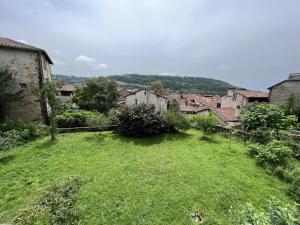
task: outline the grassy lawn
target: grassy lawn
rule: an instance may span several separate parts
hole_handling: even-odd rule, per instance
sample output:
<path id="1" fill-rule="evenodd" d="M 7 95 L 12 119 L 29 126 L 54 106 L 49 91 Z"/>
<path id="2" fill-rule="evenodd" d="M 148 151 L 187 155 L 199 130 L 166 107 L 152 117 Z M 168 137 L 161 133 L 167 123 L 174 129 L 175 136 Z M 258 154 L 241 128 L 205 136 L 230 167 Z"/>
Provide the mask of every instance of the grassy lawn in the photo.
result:
<path id="1" fill-rule="evenodd" d="M 184 134 L 169 135 L 138 139 L 124 138 L 109 132 L 97 133 L 79 133 L 59 135 L 57 144 L 49 144 L 48 137 L 40 139 L 5 153 L 0 152 L 0 223 L 8 222 L 15 216 L 16 212 L 37 200 L 48 187 L 54 182 L 59 182 L 71 175 L 77 175 L 89 181 L 80 191 L 78 204 L 84 216 L 84 224 L 193 224 L 190 214 L 196 210 L 202 211 L 207 224 L 229 224 L 229 215 L 228 211 L 231 206 L 236 208 L 249 202 L 258 207 L 264 207 L 271 196 L 275 196 L 284 201 L 291 201 L 285 194 L 286 184 L 274 177 L 266 174 L 264 170 L 256 165 L 254 160 L 245 156 L 245 148 L 242 142 L 236 140 L 231 143 L 230 149 L 228 139 L 217 135 L 210 139 L 205 139 L 199 131 L 190 130 Z"/>

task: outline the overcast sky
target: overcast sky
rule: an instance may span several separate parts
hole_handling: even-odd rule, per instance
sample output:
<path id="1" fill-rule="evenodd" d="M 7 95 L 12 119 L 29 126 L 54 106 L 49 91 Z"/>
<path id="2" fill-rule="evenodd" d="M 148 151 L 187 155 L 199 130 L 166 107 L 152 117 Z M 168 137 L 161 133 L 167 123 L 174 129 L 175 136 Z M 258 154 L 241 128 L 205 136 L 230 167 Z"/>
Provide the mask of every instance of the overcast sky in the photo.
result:
<path id="1" fill-rule="evenodd" d="M 269 86 L 285 78 L 292 72 L 300 72 L 300 0 L 294 0 L 118 0 L 0 0 L 0 36 L 7 37 L 34 45 L 45 49 L 54 62 L 53 73 L 88 76 L 130 73 L 176 75 L 185 76 L 198 76 L 209 77 L 223 80 L 238 86 L 254 89 L 264 90 Z"/>

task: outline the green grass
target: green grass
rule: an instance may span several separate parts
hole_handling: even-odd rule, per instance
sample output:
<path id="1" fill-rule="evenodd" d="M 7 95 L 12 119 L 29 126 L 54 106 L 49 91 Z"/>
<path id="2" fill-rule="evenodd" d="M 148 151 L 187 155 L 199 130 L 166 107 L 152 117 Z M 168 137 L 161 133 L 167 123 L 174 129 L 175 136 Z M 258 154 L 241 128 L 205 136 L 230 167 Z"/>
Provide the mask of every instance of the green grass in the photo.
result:
<path id="1" fill-rule="evenodd" d="M 287 185 L 276 178 L 267 174 L 262 168 L 256 165 L 255 160 L 246 156 L 244 144 L 237 140 L 233 141 L 229 149 L 229 140 L 216 134 L 213 138 L 204 138 L 199 131 L 190 130 L 183 134 L 169 135 L 138 139 L 120 137 L 109 132 L 97 133 L 79 133 L 59 135 L 57 143 L 50 145 L 48 137 L 40 139 L 4 153 L 0 151 L 0 223 L 8 222 L 15 216 L 17 211 L 38 200 L 44 191 L 54 182 L 60 182 L 70 175 L 78 175 L 89 182 L 81 188 L 78 204 L 84 216 L 84 224 L 193 224 L 190 214 L 196 210 L 202 211 L 207 225 L 229 224 L 229 211 L 230 207 L 236 208 L 249 202 L 260 208 L 265 206 L 270 196 L 275 196 L 284 201 L 292 201 L 285 194 Z"/>

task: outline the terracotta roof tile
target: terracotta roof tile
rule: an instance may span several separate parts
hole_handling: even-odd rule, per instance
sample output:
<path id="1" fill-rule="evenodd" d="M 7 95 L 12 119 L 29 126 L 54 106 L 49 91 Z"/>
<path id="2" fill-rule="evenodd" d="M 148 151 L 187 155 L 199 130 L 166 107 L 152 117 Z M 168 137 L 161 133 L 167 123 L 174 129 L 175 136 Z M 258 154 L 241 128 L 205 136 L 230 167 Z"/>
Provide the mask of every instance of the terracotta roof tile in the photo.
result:
<path id="1" fill-rule="evenodd" d="M 254 97 L 255 98 L 268 98 L 268 94 L 260 91 L 243 90 L 242 90 L 236 90 L 234 91 L 248 98 Z"/>
<path id="2" fill-rule="evenodd" d="M 219 117 L 225 122 L 235 122 L 239 121 L 238 117 L 237 119 L 235 115 L 235 110 L 232 108 L 219 108 L 214 110 Z"/>

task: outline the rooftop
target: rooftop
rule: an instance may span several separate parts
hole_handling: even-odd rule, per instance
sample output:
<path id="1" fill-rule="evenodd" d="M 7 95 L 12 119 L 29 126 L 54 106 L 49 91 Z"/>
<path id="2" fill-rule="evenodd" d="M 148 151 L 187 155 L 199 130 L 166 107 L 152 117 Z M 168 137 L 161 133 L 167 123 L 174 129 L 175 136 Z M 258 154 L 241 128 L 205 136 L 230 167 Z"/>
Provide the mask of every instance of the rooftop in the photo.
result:
<path id="1" fill-rule="evenodd" d="M 46 57 L 50 64 L 54 64 L 48 55 L 45 50 L 29 45 L 19 42 L 18 42 L 14 40 L 2 37 L 0 37 L 0 47 L 11 48 L 19 49 L 23 50 L 39 52 L 43 53 L 45 57 Z"/>

